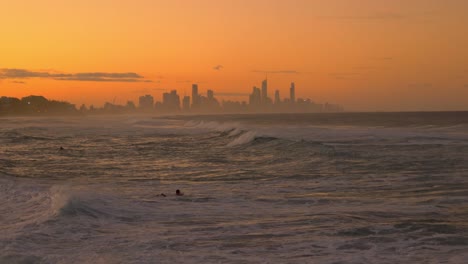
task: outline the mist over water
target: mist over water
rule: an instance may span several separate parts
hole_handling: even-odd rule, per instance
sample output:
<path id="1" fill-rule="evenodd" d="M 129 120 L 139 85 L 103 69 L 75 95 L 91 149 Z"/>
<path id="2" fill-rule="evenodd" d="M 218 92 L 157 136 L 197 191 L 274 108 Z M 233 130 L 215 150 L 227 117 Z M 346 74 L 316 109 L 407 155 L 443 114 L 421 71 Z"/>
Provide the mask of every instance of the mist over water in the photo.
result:
<path id="1" fill-rule="evenodd" d="M 0 118 L 0 263 L 441 263 L 465 263 L 468 255 L 468 114 L 464 112 L 447 113 L 378 113 L 192 116 L 157 118 L 137 116 L 72 118 Z M 175 196 L 175 189 L 183 190 L 185 196 Z"/>

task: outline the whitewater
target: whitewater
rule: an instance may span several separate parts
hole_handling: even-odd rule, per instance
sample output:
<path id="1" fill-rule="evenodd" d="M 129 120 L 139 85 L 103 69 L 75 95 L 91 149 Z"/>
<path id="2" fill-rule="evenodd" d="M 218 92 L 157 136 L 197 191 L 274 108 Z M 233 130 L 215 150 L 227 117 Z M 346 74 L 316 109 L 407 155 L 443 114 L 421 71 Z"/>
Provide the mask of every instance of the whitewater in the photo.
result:
<path id="1" fill-rule="evenodd" d="M 447 112 L 443 113 L 363 113 L 176 116 L 0 117 L 0 263 L 465 263 L 468 258 L 468 112 Z M 185 195 L 175 196 L 176 189 L 180 189 Z"/>

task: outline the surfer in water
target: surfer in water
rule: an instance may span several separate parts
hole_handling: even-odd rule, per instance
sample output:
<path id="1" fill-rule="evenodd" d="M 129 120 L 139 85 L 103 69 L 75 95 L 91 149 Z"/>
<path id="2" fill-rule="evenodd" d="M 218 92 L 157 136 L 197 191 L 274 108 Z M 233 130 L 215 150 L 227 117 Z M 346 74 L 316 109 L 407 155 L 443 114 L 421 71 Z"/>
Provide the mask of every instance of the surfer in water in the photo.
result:
<path id="1" fill-rule="evenodd" d="M 185 194 L 183 193 L 182 193 L 178 188 L 176 191 L 176 196 L 182 196 Z M 157 196 L 166 197 L 167 195 L 163 193 L 162 193 Z"/>

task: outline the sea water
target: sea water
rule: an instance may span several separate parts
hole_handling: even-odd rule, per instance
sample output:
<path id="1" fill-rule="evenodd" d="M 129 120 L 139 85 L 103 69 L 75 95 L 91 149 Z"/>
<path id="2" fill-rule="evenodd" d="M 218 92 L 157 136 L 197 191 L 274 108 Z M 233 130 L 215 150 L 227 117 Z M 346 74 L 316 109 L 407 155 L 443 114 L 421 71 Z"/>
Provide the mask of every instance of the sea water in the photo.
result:
<path id="1" fill-rule="evenodd" d="M 468 256 L 468 112 L 448 113 L 367 113 L 197 116 L 153 117 L 149 116 L 43 117 L 0 118 L 0 263 L 466 263 Z M 175 196 L 176 189 L 180 189 L 185 195 Z"/>

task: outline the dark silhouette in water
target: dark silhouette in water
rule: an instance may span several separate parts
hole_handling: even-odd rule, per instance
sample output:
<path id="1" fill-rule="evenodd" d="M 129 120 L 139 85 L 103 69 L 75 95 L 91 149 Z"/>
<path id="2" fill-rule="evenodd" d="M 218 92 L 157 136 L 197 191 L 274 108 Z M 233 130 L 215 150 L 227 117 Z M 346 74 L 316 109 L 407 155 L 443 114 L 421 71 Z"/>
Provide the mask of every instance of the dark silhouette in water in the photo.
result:
<path id="1" fill-rule="evenodd" d="M 64 149 L 62 146 L 58 149 L 61 151 L 65 150 Z"/>
<path id="2" fill-rule="evenodd" d="M 184 195 L 178 188 L 176 191 L 176 195 L 179 196 L 183 196 Z"/>
<path id="3" fill-rule="evenodd" d="M 167 196 L 163 193 L 161 193 L 160 196 L 165 197 Z"/>

